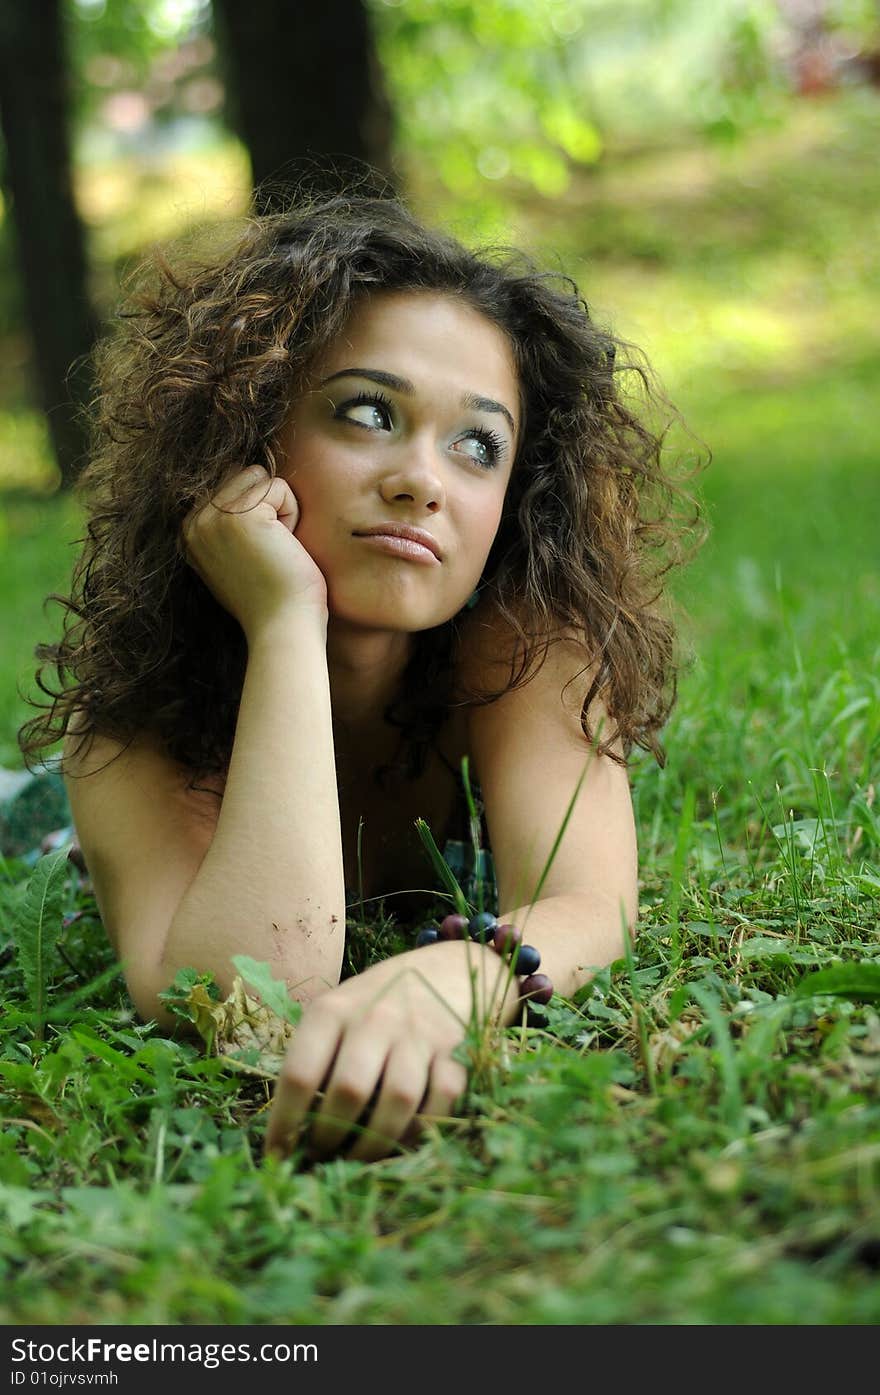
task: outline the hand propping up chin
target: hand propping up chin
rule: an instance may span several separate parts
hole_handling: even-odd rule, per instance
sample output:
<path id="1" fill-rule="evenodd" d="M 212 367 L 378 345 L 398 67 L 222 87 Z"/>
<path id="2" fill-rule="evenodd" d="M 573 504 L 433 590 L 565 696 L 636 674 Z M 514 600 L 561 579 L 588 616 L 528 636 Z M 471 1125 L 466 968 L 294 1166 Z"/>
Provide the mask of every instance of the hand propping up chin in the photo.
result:
<path id="1" fill-rule="evenodd" d="M 248 636 L 281 611 L 312 606 L 326 617 L 327 591 L 325 579 L 315 561 L 294 535 L 300 516 L 298 502 L 288 483 L 279 476 L 271 477 L 265 467 L 254 465 L 242 470 L 225 483 L 204 506 L 193 509 L 183 522 L 181 533 L 187 561 L 222 606 L 237 619 Z"/>

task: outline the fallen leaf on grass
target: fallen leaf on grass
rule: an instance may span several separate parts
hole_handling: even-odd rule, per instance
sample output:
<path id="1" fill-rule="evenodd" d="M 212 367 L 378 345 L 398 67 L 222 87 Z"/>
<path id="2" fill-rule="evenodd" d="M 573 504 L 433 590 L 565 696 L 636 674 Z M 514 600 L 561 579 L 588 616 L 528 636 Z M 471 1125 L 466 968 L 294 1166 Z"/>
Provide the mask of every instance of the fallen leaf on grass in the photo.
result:
<path id="1" fill-rule="evenodd" d="M 183 1003 L 199 1034 L 205 1042 L 209 1052 L 225 1058 L 233 1067 L 246 1073 L 272 1079 L 278 1076 L 284 1056 L 296 1028 L 260 1000 L 246 991 L 243 979 L 236 975 L 230 994 L 222 1002 L 212 998 L 205 984 L 197 983 L 192 986 Z"/>

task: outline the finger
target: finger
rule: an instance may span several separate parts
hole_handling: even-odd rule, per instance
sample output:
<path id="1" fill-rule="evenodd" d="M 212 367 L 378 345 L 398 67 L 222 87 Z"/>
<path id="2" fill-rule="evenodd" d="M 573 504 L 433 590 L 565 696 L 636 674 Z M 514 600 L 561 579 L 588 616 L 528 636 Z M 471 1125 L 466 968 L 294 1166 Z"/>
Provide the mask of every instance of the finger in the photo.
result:
<path id="1" fill-rule="evenodd" d="M 344 1141 L 370 1101 L 381 1080 L 388 1052 L 387 1040 L 375 1034 L 375 1027 L 372 1033 L 350 1029 L 340 1048 L 325 1088 L 324 1096 L 316 1112 L 309 1135 L 309 1149 L 320 1155 L 336 1151 Z"/>
<path id="2" fill-rule="evenodd" d="M 402 1140 L 406 1143 L 415 1143 L 424 1134 L 426 1125 L 447 1120 L 454 1115 L 466 1092 L 467 1084 L 467 1071 L 461 1063 L 448 1056 L 437 1055 L 432 1063 L 427 1091 L 423 1102 Z"/>
<path id="3" fill-rule="evenodd" d="M 298 502 L 289 485 L 281 478 L 277 476 L 268 481 L 268 488 L 265 480 L 259 480 L 230 502 L 225 512 L 240 514 L 248 513 L 266 503 L 275 515 L 275 521 L 281 522 L 291 534 L 295 531 L 300 515 Z"/>
<path id="4" fill-rule="evenodd" d="M 312 1011 L 304 1014 L 293 1041 L 286 1055 L 277 1081 L 264 1144 L 265 1152 L 285 1154 L 291 1151 L 316 1105 L 316 1094 L 332 1068 L 339 1044 L 341 1026 L 332 1014 Z"/>
<path id="5" fill-rule="evenodd" d="M 264 487 L 273 479 L 264 465 L 253 464 L 237 472 L 226 480 L 212 495 L 207 504 L 220 508 L 233 504 L 258 487 Z"/>
<path id="6" fill-rule="evenodd" d="M 211 526 L 217 513 L 236 516 L 250 514 L 264 505 L 268 506 L 269 517 L 272 522 L 281 522 L 292 534 L 299 520 L 298 502 L 286 482 L 277 477 L 271 478 L 258 466 L 263 477 L 252 482 L 250 486 L 232 496 L 218 492 L 202 507 L 191 512 L 184 521 L 183 530 L 184 542 L 190 544 L 194 530 Z"/>
<path id="7" fill-rule="evenodd" d="M 233 500 L 259 484 L 264 484 L 272 478 L 267 468 L 261 464 L 254 463 L 238 471 L 226 480 L 219 488 L 212 497 L 214 502 L 223 503 Z"/>
<path id="8" fill-rule="evenodd" d="M 278 486 L 278 502 L 272 499 L 273 505 L 276 509 L 278 520 L 284 524 L 290 532 L 294 533 L 300 518 L 300 511 L 298 501 L 288 483 L 279 476 L 273 482 L 273 486 Z"/>
<path id="9" fill-rule="evenodd" d="M 411 1125 L 428 1086 L 428 1058 L 415 1051 L 413 1042 L 397 1045 L 389 1055 L 383 1074 L 381 1086 L 375 1108 L 360 1130 L 360 1135 L 347 1155 L 353 1160 L 372 1161 L 385 1156 L 396 1148 Z"/>
<path id="10" fill-rule="evenodd" d="M 280 504 L 289 488 L 278 476 L 270 476 L 263 467 L 256 467 L 258 472 L 255 478 L 251 478 L 249 482 L 238 476 L 232 483 L 238 486 L 233 492 L 232 488 L 228 493 L 218 491 L 209 502 L 209 506 L 228 513 L 242 513 L 249 512 L 263 502 L 269 501 L 275 507 Z"/>
<path id="11" fill-rule="evenodd" d="M 437 1055 L 432 1063 L 428 1092 L 420 1111 L 420 1117 L 426 1120 L 446 1118 L 455 1113 L 456 1107 L 462 1100 L 467 1090 L 468 1074 L 464 1065 L 450 1056 Z"/>
<path id="12" fill-rule="evenodd" d="M 270 477 L 264 466 L 254 464 L 236 473 L 215 491 L 208 500 L 195 505 L 185 516 L 181 525 L 184 537 L 199 517 L 205 515 L 208 510 L 220 508 L 235 502 L 260 483 L 264 484 Z"/>

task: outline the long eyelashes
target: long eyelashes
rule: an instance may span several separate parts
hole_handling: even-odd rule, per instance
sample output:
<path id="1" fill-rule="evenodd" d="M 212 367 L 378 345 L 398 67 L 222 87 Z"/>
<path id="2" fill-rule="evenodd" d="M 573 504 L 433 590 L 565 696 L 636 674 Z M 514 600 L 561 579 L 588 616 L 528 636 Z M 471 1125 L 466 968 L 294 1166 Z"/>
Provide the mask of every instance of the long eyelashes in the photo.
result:
<path id="1" fill-rule="evenodd" d="M 364 405 L 377 406 L 385 412 L 387 423 L 390 427 L 391 421 L 392 403 L 382 391 L 375 391 L 370 393 L 361 392 L 338 408 L 337 415 L 342 416 L 346 410 L 355 406 Z"/>
<path id="2" fill-rule="evenodd" d="M 506 442 L 503 436 L 488 428 L 475 428 L 467 434 L 472 438 L 477 440 L 484 444 L 491 453 L 491 463 L 495 464 L 502 456 L 506 448 Z"/>
<path id="3" fill-rule="evenodd" d="M 468 430 L 461 439 L 472 439 L 483 445 L 488 453 L 488 459 L 482 460 L 475 456 L 468 456 L 476 465 L 484 469 L 490 469 L 496 466 L 506 451 L 507 443 L 503 436 L 489 428 L 475 427 Z M 356 406 L 371 406 L 383 413 L 386 419 L 386 427 L 391 427 L 393 405 L 386 395 L 380 391 L 360 392 L 354 397 L 339 405 L 334 415 L 339 419 L 346 420 L 346 412 Z M 383 428 L 369 426 L 366 422 L 353 422 L 368 430 L 376 430 Z"/>

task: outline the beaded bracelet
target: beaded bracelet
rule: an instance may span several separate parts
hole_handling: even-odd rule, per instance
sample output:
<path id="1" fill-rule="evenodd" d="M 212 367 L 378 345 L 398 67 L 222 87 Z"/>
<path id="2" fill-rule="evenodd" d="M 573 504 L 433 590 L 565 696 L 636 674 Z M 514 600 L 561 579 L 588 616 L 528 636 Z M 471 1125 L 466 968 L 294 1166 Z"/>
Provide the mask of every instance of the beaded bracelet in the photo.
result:
<path id="1" fill-rule="evenodd" d="M 545 1025 L 546 1017 L 535 1009 L 535 1005 L 545 1005 L 552 999 L 553 985 L 548 976 L 537 972 L 541 962 L 540 952 L 535 948 L 522 943 L 522 932 L 514 925 L 500 922 L 489 912 L 480 912 L 470 918 L 459 914 L 450 914 L 438 925 L 425 925 L 416 936 L 416 946 L 420 947 L 443 940 L 463 939 L 468 935 L 477 942 L 491 945 L 502 958 L 509 959 L 515 973 L 522 975 L 519 987 L 519 997 L 526 1009 L 528 1025 Z"/>

